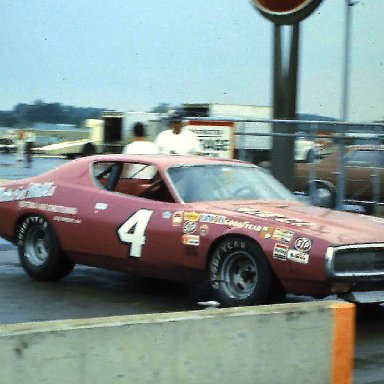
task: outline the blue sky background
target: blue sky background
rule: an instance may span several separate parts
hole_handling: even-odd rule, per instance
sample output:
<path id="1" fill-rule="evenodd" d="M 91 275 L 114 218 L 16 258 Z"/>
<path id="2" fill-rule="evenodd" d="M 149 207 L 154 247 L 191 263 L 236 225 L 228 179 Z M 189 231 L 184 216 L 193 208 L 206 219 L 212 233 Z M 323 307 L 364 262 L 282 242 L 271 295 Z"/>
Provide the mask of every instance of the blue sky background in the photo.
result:
<path id="1" fill-rule="evenodd" d="M 271 78 L 272 24 L 255 11 L 248 0 L 109 0 L 0 0 L 0 12 L 2 19 L 0 26 L 1 61 L 0 82 L 0 110 L 6 110 L 21 102 L 32 103 L 37 99 L 77 106 L 101 107 L 125 111 L 132 110 L 148 110 L 163 102 L 175 105 L 187 102 L 208 102 L 265 105 L 271 105 L 272 85 Z M 313 15 L 302 23 L 300 75 L 298 109 L 302 113 L 311 113 L 340 118 L 341 110 L 345 0 L 325 0 Z M 368 121 L 384 119 L 383 101 L 384 77 L 384 0 L 362 0 L 353 7 L 349 119 L 353 121 Z"/>

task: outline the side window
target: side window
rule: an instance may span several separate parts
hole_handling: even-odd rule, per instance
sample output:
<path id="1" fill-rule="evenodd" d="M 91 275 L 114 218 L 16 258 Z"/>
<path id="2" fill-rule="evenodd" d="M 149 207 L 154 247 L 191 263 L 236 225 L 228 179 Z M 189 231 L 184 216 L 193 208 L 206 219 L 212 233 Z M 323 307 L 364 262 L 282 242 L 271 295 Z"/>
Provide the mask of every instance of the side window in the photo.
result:
<path id="1" fill-rule="evenodd" d="M 120 177 L 123 178 L 136 179 L 149 180 L 154 178 L 157 173 L 157 170 L 155 166 L 145 164 L 131 163 L 123 163 L 122 173 Z"/>
<path id="2" fill-rule="evenodd" d="M 352 167 L 374 167 L 379 166 L 379 153 L 376 151 L 361 150 L 357 150 L 351 153 L 350 153 L 347 159 L 347 166 Z"/>
<path id="3" fill-rule="evenodd" d="M 107 189 L 107 185 L 109 180 L 111 176 L 112 170 L 115 163 L 111 162 L 97 162 L 93 164 L 92 169 L 92 174 L 94 179 L 99 187 L 106 189 Z"/>
<path id="4" fill-rule="evenodd" d="M 384 168 L 384 151 L 379 151 L 377 152 L 378 156 L 378 167 L 383 168 Z"/>
<path id="5" fill-rule="evenodd" d="M 92 169 L 94 178 L 101 189 L 132 196 L 141 197 L 153 200 L 170 202 L 174 202 L 172 196 L 161 177 L 155 166 L 146 164 L 121 162 L 100 162 L 94 163 Z"/>

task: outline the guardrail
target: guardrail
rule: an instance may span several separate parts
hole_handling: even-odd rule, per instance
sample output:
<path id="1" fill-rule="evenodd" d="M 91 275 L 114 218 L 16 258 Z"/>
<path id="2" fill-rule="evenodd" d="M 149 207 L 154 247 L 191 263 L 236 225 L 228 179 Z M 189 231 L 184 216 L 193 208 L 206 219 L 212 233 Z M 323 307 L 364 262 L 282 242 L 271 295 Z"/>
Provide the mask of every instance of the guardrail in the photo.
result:
<path id="1" fill-rule="evenodd" d="M 85 383 L 100 384 L 110 383 L 205 384 L 304 383 L 319 384 L 328 383 L 351 384 L 354 346 L 354 325 L 355 309 L 354 304 L 326 301 L 251 307 L 205 310 L 177 313 L 138 315 L 88 319 L 0 325 L 0 359 L 2 366 L 0 373 L 0 383 L 50 384 Z"/>

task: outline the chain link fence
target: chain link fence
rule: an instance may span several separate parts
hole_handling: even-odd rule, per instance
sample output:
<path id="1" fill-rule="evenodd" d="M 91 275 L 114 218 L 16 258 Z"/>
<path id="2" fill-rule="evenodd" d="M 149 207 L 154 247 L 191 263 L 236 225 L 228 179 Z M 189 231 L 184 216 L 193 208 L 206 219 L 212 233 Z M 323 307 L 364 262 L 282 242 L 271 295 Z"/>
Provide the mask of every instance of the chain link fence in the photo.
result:
<path id="1" fill-rule="evenodd" d="M 363 124 L 328 121 L 294 120 L 250 120 L 237 122 L 236 139 L 237 158 L 255 163 L 271 170 L 271 163 L 273 147 L 273 137 L 277 136 L 294 142 L 293 158 L 294 164 L 294 191 L 304 196 L 308 196 L 311 202 L 316 205 L 320 205 L 323 198 L 328 197 L 329 207 L 344 210 L 349 210 L 371 214 L 376 214 L 384 210 L 384 146 L 382 145 L 384 137 L 384 122 Z M 280 130 L 273 129 L 278 123 Z"/>

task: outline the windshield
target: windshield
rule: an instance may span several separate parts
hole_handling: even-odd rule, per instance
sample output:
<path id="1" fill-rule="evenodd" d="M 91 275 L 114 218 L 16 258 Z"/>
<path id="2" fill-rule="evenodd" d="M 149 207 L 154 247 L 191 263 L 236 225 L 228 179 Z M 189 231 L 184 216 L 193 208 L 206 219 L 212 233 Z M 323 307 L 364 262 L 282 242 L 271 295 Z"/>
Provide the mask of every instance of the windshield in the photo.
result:
<path id="1" fill-rule="evenodd" d="M 251 166 L 217 164 L 215 165 L 181 166 L 169 168 L 168 173 L 177 193 L 184 202 L 228 200 L 296 200 L 295 196 L 275 179 L 265 171 L 257 167 Z"/>

